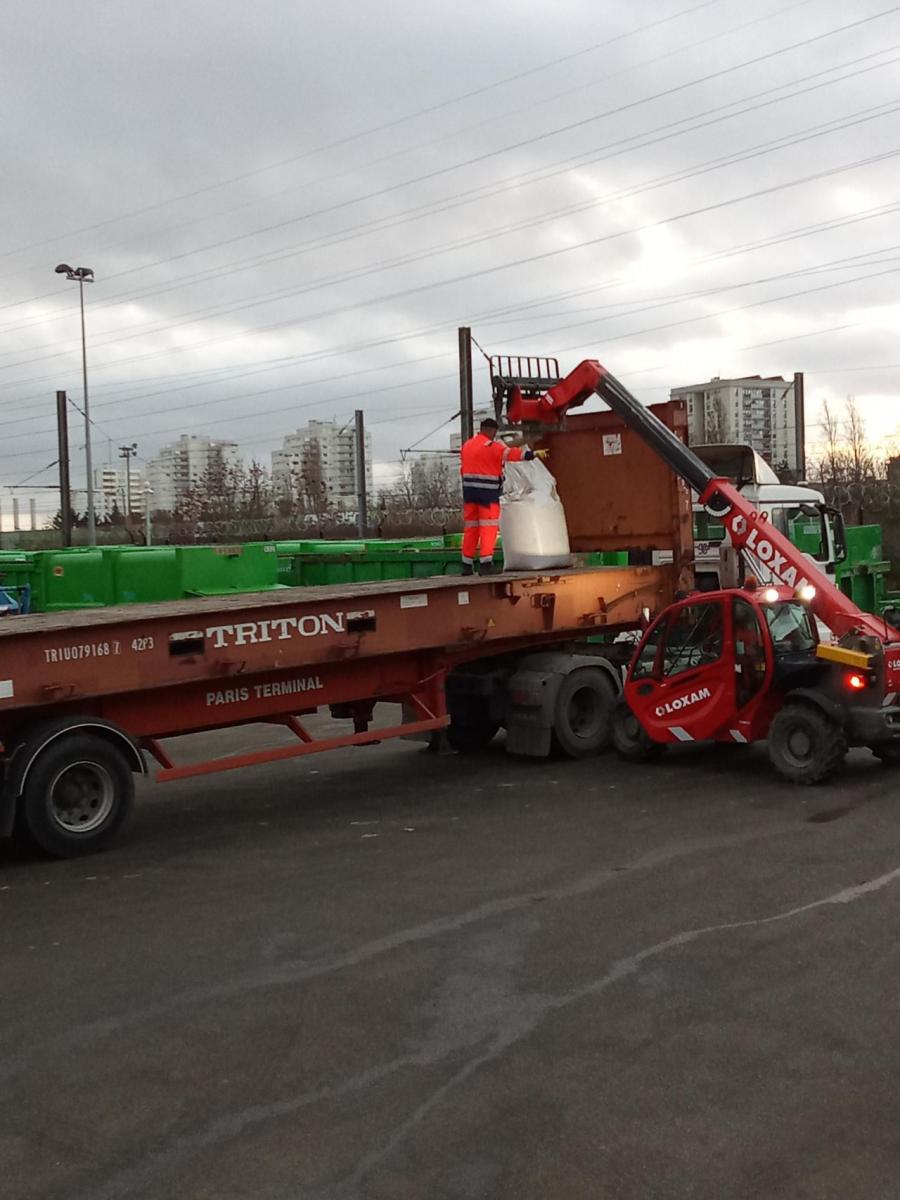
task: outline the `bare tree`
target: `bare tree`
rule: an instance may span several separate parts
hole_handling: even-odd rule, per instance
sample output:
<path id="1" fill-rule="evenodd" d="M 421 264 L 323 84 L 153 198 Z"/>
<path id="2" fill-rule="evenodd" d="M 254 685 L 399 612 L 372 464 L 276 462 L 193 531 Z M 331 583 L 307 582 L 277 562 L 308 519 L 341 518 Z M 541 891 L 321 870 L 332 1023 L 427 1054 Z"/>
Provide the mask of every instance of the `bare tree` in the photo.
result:
<path id="1" fill-rule="evenodd" d="M 849 477 L 852 482 L 863 482 L 877 477 L 877 458 L 867 438 L 865 422 L 859 409 L 858 402 L 854 397 L 848 396 L 846 402 L 843 430 L 846 447 L 847 465 Z"/>
<path id="2" fill-rule="evenodd" d="M 460 501 L 458 473 L 454 471 L 446 458 L 426 458 L 422 456 L 411 465 L 411 483 L 416 505 L 425 508 L 446 508 Z"/>
<path id="3" fill-rule="evenodd" d="M 407 460 L 403 464 L 397 477 L 391 488 L 382 493 L 385 508 L 411 510 L 416 507 L 415 485 L 411 460 Z"/>
<path id="4" fill-rule="evenodd" d="M 267 522 L 272 520 L 275 509 L 271 482 L 268 471 L 255 459 L 247 469 L 243 464 L 228 464 L 219 455 L 211 458 L 201 476 L 186 494 L 179 508 L 178 517 L 189 527 L 212 523 L 228 524 L 239 534 L 241 523 Z"/>
<path id="5" fill-rule="evenodd" d="M 822 427 L 823 435 L 820 454 L 811 465 L 810 475 L 824 484 L 834 485 L 845 480 L 847 466 L 846 455 L 842 440 L 840 419 L 826 398 L 822 406 Z"/>
<path id="6" fill-rule="evenodd" d="M 233 518 L 237 508 L 242 479 L 243 467 L 229 465 L 220 454 L 211 455 L 203 472 L 192 486 L 188 489 L 179 505 L 178 514 L 189 526 L 200 522 L 221 521 Z"/>
<path id="7" fill-rule="evenodd" d="M 459 479 L 456 465 L 445 458 L 420 456 L 404 463 L 399 474 L 392 487 L 380 495 L 380 506 L 386 510 L 403 510 L 407 511 L 456 507 L 460 502 Z"/>
<path id="8" fill-rule="evenodd" d="M 849 395 L 844 401 L 842 416 L 825 400 L 822 407 L 822 437 L 819 456 L 811 465 L 810 478 L 818 481 L 830 500 L 844 511 L 844 515 L 860 525 L 865 521 L 866 496 L 874 503 L 878 502 L 878 481 L 885 480 L 887 469 L 883 454 L 869 441 L 864 419 L 856 399 Z"/>
<path id="9" fill-rule="evenodd" d="M 251 519 L 264 519 L 272 516 L 274 511 L 273 492 L 271 480 L 267 470 L 254 458 L 245 474 L 241 508 L 242 514 Z"/>

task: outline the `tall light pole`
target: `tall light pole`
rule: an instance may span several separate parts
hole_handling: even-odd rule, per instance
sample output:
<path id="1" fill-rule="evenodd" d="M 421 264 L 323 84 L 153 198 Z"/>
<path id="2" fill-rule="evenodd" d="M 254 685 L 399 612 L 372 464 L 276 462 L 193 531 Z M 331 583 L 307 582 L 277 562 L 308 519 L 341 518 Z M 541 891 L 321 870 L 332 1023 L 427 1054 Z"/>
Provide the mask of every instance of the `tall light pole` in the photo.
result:
<path id="1" fill-rule="evenodd" d="M 131 500 L 131 458 L 137 453 L 137 445 L 134 443 L 119 447 L 120 454 L 119 457 L 125 459 L 126 469 L 126 526 L 130 529 L 132 507 Z"/>
<path id="2" fill-rule="evenodd" d="M 65 275 L 67 279 L 79 282 L 82 347 L 83 385 L 85 430 L 85 460 L 87 476 L 87 506 L 88 540 L 91 546 L 96 545 L 96 521 L 95 517 L 91 439 L 87 374 L 84 299 L 83 287 L 85 282 L 94 282 L 94 274 L 91 268 L 83 267 L 73 268 L 63 262 L 55 267 L 55 273 Z"/>

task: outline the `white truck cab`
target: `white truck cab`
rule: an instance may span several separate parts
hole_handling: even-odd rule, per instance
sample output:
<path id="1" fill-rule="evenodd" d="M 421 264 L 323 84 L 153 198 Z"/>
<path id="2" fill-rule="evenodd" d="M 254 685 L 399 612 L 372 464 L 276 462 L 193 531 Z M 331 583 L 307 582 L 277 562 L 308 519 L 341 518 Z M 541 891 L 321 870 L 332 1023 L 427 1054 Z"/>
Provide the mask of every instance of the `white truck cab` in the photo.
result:
<path id="1" fill-rule="evenodd" d="M 718 444 L 691 448 L 717 475 L 729 479 L 757 509 L 767 514 L 772 523 L 814 561 L 820 569 L 833 578 L 837 564 L 846 557 L 843 521 L 839 513 L 828 506 L 822 493 L 808 486 L 783 484 L 769 465 L 751 446 L 740 444 Z M 694 565 L 696 586 L 703 591 L 742 585 L 744 576 L 743 562 L 732 548 L 724 526 L 699 505 L 694 496 Z"/>

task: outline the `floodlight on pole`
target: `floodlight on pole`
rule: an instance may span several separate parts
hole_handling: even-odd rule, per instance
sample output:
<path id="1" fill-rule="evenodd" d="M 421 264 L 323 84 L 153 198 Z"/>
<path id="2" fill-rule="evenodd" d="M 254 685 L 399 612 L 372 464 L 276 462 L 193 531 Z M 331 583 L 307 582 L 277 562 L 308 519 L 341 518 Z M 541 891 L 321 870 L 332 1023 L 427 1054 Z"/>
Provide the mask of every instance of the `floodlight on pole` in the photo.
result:
<path id="1" fill-rule="evenodd" d="M 91 428 L 87 377 L 84 299 L 83 287 L 85 282 L 94 282 L 94 270 L 85 266 L 73 268 L 64 262 L 56 266 L 55 273 L 65 275 L 67 280 L 78 282 L 79 286 L 82 344 L 83 391 L 84 401 L 83 409 L 85 424 L 85 463 L 87 475 L 87 508 L 88 540 L 90 545 L 96 545 L 96 519 L 95 515 L 91 439 Z"/>

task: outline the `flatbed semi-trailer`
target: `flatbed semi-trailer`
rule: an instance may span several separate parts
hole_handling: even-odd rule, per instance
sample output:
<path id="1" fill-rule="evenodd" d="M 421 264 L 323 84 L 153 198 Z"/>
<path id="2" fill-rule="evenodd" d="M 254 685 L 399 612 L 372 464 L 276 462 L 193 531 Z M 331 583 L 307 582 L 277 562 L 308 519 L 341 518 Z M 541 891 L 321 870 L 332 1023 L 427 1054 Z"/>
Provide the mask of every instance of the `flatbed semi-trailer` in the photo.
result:
<path id="1" fill-rule="evenodd" d="M 671 565 L 646 565 L 515 574 L 462 580 L 457 577 L 328 587 L 21 617 L 0 623 L 0 757 L 4 773 L 0 805 L 0 835 L 19 834 L 53 855 L 68 856 L 103 848 L 125 825 L 133 805 L 134 773 L 146 773 L 148 757 L 156 760 L 161 782 L 402 736 L 447 735 L 459 749 L 480 744 L 505 723 L 513 750 L 545 754 L 553 741 L 572 756 L 601 749 L 607 737 L 608 711 L 620 685 L 617 667 L 589 638 L 635 628 L 672 598 L 676 578 Z M 282 725 L 294 738 L 284 746 L 184 765 L 173 762 L 163 743 L 170 737 L 251 723 Z M 325 738 L 312 734 L 301 718 L 322 709 L 352 724 Z M 372 728 L 374 706 L 384 702 L 403 705 L 403 717 L 393 725 Z"/>
<path id="2" fill-rule="evenodd" d="M 596 635 L 635 629 L 666 606 L 688 581 L 692 558 L 690 493 L 641 435 L 613 412 L 583 413 L 544 433 L 574 552 L 615 551 L 632 565 L 470 578 L 450 577 L 317 587 L 0 619 L 0 837 L 15 833 L 54 855 L 69 856 L 102 848 L 123 828 L 133 805 L 134 777 L 155 759 L 163 781 L 398 737 L 428 737 L 465 750 L 483 745 L 503 724 L 511 751 L 542 756 L 554 746 L 571 757 L 596 752 L 608 742 L 613 702 L 622 684 L 616 645 L 598 645 Z M 288 742 L 276 748 L 179 765 L 170 756 L 167 738 L 259 722 L 282 726 Z M 653 411 L 678 438 L 687 430 L 684 405 L 670 402 Z M 325 737 L 303 724 L 303 718 L 324 709 L 344 725 Z M 377 703 L 401 704 L 403 714 L 395 724 L 373 723 Z"/>

